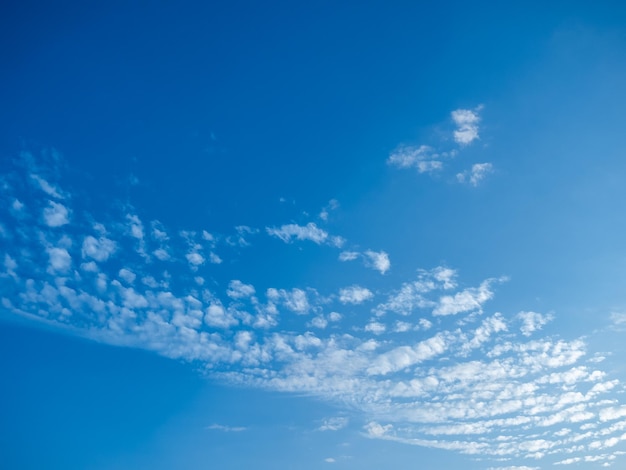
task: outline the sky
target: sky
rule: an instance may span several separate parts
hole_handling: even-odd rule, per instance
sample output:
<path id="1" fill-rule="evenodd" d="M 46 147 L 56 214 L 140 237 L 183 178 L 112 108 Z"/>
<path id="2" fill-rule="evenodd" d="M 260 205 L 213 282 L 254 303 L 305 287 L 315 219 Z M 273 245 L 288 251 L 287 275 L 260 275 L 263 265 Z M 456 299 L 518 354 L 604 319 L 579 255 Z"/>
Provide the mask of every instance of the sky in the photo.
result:
<path id="1" fill-rule="evenodd" d="M 14 469 L 380 469 L 520 470 L 622 468 L 626 465 L 626 243 L 626 144 L 622 136 L 626 95 L 626 8 L 618 1 L 490 2 L 102 2 L 4 2 L 0 14 L 0 462 Z"/>

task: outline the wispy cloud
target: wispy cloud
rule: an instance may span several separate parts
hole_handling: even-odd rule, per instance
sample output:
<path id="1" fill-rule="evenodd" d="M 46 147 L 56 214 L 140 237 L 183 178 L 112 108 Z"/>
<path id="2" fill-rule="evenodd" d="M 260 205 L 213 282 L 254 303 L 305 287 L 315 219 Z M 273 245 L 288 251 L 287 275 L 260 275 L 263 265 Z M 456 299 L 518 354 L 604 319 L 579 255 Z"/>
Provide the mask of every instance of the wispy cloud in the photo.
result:
<path id="1" fill-rule="evenodd" d="M 388 254 L 384 251 L 377 252 L 372 250 L 366 250 L 365 252 L 349 251 L 344 251 L 340 253 L 339 258 L 340 261 L 352 261 L 362 257 L 365 266 L 378 271 L 382 274 L 385 274 L 391 267 L 391 262 Z"/>
<path id="2" fill-rule="evenodd" d="M 478 163 L 472 165 L 471 169 L 465 171 L 457 174 L 457 180 L 461 183 L 467 183 L 472 186 L 476 187 L 490 174 L 494 172 L 492 163 Z"/>
<path id="3" fill-rule="evenodd" d="M 271 236 L 277 237 L 286 243 L 290 243 L 294 240 L 309 240 L 317 244 L 329 244 L 340 248 L 344 242 L 343 238 L 336 236 L 331 236 L 324 230 L 319 228 L 315 223 L 311 222 L 304 226 L 293 224 L 288 224 L 277 227 L 266 227 L 267 233 Z"/>
<path id="4" fill-rule="evenodd" d="M 226 432 L 242 432 L 247 430 L 248 428 L 247 427 L 237 426 L 232 426 L 217 424 L 213 424 L 208 426 L 204 429 Z"/>

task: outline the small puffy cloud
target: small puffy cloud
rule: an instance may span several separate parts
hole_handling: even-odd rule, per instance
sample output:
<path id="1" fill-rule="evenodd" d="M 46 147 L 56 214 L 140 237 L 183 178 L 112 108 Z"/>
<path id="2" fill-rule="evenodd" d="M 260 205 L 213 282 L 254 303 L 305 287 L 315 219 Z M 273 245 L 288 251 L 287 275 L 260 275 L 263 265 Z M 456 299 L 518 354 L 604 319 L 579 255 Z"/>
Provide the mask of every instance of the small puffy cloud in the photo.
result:
<path id="1" fill-rule="evenodd" d="M 322 316 L 317 316 L 312 319 L 307 325 L 308 326 L 316 328 L 322 329 L 326 328 L 328 324 L 328 320 Z"/>
<path id="2" fill-rule="evenodd" d="M 302 226 L 295 224 L 290 224 L 284 225 L 278 228 L 272 227 L 267 227 L 266 229 L 268 234 L 280 239 L 286 243 L 290 243 L 293 239 L 300 240 L 310 240 L 317 244 L 326 243 L 329 239 L 329 235 L 325 230 L 321 229 L 314 223 L 310 222 L 306 226 Z"/>
<path id="3" fill-rule="evenodd" d="M 119 277 L 125 281 L 129 284 L 130 284 L 134 283 L 136 276 L 137 275 L 130 270 L 125 268 L 121 268 L 118 274 L 120 276 Z"/>
<path id="4" fill-rule="evenodd" d="M 330 457 L 327 458 L 323 460 L 327 463 L 334 463 L 337 461 L 334 458 Z"/>
<path id="5" fill-rule="evenodd" d="M 457 179 L 461 184 L 466 182 L 472 186 L 476 187 L 485 179 L 487 175 L 493 173 L 493 165 L 490 163 L 479 163 L 472 165 L 470 170 L 460 173 L 456 175 Z"/>
<path id="6" fill-rule="evenodd" d="M 391 265 L 388 254 L 384 251 L 376 252 L 371 250 L 367 250 L 364 254 L 367 260 L 366 264 L 370 267 L 377 270 L 382 274 L 384 274 L 390 269 Z"/>
<path id="7" fill-rule="evenodd" d="M 480 117 L 478 113 L 482 107 L 479 107 L 474 110 L 460 109 L 452 111 L 451 116 L 457 128 L 454 132 L 454 138 L 455 142 L 463 146 L 468 145 L 479 138 L 479 132 L 478 125 L 480 121 Z"/>
<path id="8" fill-rule="evenodd" d="M 196 268 L 201 265 L 205 263 L 205 259 L 200 253 L 196 252 L 191 252 L 186 254 L 186 258 L 190 265 L 191 265 Z"/>
<path id="9" fill-rule="evenodd" d="M 482 304 L 489 300 L 493 297 L 493 293 L 490 288 L 490 280 L 484 282 L 477 288 L 469 288 L 457 293 L 453 296 L 442 296 L 437 305 L 433 311 L 433 315 L 440 316 L 451 315 L 455 315 L 459 313 L 477 310 L 481 312 Z"/>
<path id="10" fill-rule="evenodd" d="M 333 322 L 337 322 L 341 320 L 342 319 L 342 315 L 340 313 L 336 312 L 331 312 L 328 316 L 329 321 Z"/>
<path id="11" fill-rule="evenodd" d="M 386 425 L 382 425 L 373 421 L 364 426 L 364 429 L 368 437 L 380 438 L 384 436 L 392 430 L 393 426 L 390 424 Z"/>
<path id="12" fill-rule="evenodd" d="M 155 257 L 161 261 L 165 261 L 170 259 L 170 256 L 168 252 L 163 248 L 158 248 L 160 249 L 156 249 L 153 253 Z"/>
<path id="13" fill-rule="evenodd" d="M 373 293 L 369 289 L 356 285 L 340 289 L 339 294 L 339 302 L 346 304 L 359 304 L 371 299 L 373 297 Z"/>
<path id="14" fill-rule="evenodd" d="M 311 308 L 305 291 L 301 289 L 295 288 L 290 291 L 281 289 L 280 290 L 272 289 L 268 289 L 267 295 L 270 300 L 277 301 L 281 301 L 286 308 L 297 314 L 307 314 Z"/>
<path id="15" fill-rule="evenodd" d="M 49 201 L 49 205 L 44 209 L 43 214 L 44 220 L 46 224 L 50 227 L 59 227 L 64 225 L 69 222 L 69 213 L 67 208 L 63 204 L 57 203 L 53 201 Z"/>
<path id="16" fill-rule="evenodd" d="M 238 320 L 233 317 L 229 312 L 227 312 L 221 304 L 213 303 L 206 310 L 204 320 L 206 324 L 212 327 L 221 328 L 228 328 L 238 324 Z"/>
<path id="17" fill-rule="evenodd" d="M 20 212 L 24 208 L 24 204 L 20 201 L 18 199 L 14 199 L 13 203 L 11 204 L 11 208 L 15 211 Z"/>
<path id="18" fill-rule="evenodd" d="M 49 272 L 66 272 L 70 268 L 71 264 L 71 256 L 65 248 L 54 247 L 47 249 L 49 259 Z"/>
<path id="19" fill-rule="evenodd" d="M 442 169 L 442 162 L 438 160 L 441 156 L 434 152 L 433 148 L 425 145 L 418 146 L 401 145 L 392 152 L 387 160 L 387 164 L 405 169 L 413 167 L 417 168 L 419 173 L 429 173 Z"/>
<path id="20" fill-rule="evenodd" d="M 222 263 L 222 259 L 215 253 L 214 252 L 210 252 L 209 255 L 209 259 L 210 263 L 215 264 L 220 264 Z"/>
<path id="21" fill-rule="evenodd" d="M 83 240 L 82 249 L 82 258 L 91 258 L 97 261 L 106 261 L 115 250 L 116 246 L 115 242 L 105 237 L 96 238 L 92 236 L 88 236 Z"/>
<path id="22" fill-rule="evenodd" d="M 365 331 L 367 331 L 373 333 L 377 335 L 384 333 L 386 330 L 386 326 L 380 322 L 372 321 L 365 326 Z"/>
<path id="23" fill-rule="evenodd" d="M 227 292 L 228 296 L 234 299 L 239 299 L 249 297 L 255 294 L 255 289 L 252 285 L 243 283 L 239 280 L 231 280 Z"/>
<path id="24" fill-rule="evenodd" d="M 348 251 L 342 251 L 339 256 L 339 260 L 344 262 L 347 261 L 351 261 L 356 259 L 360 256 L 360 252 Z"/>
<path id="25" fill-rule="evenodd" d="M 543 329 L 541 328 L 553 319 L 553 315 L 542 315 L 542 314 L 530 311 L 521 311 L 517 316 L 522 322 L 522 326 L 519 328 L 524 336 L 530 336 L 533 332 Z"/>
<path id="26" fill-rule="evenodd" d="M 330 417 L 332 418 L 325 419 L 322 424 L 318 429 L 320 431 L 337 431 L 344 428 L 348 425 L 349 421 L 348 417 Z"/>
<path id="27" fill-rule="evenodd" d="M 144 228 L 142 223 L 138 216 L 129 214 L 126 217 L 128 222 L 128 226 L 131 236 L 139 240 L 144 240 Z"/>

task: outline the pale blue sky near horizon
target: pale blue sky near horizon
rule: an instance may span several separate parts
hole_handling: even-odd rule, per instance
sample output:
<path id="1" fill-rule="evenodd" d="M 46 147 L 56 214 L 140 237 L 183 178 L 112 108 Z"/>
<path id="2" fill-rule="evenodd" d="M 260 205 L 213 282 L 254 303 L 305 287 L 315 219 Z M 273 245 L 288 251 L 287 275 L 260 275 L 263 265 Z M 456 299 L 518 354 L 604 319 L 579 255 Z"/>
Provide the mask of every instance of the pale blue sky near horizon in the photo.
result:
<path id="1" fill-rule="evenodd" d="M 94 6 L 76 2 L 10 2 L 0 12 L 0 103 L 0 374 L 0 461 L 15 469 L 235 468 L 286 469 L 463 468 L 481 470 L 621 467 L 626 461 L 625 297 L 626 161 L 622 115 L 626 103 L 626 9 L 618 2 L 528 2 L 498 6 L 490 2 L 360 2 L 182 3 L 134 1 Z"/>

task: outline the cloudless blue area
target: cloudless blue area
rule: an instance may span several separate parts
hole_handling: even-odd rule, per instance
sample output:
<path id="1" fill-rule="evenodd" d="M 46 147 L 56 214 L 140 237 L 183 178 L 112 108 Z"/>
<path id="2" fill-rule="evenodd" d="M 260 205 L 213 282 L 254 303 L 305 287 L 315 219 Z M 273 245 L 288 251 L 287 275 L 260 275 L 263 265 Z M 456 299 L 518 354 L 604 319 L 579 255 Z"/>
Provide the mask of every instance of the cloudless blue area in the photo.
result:
<path id="1" fill-rule="evenodd" d="M 387 250 L 394 265 L 379 288 L 395 287 L 419 268 L 449 265 L 459 269 L 468 285 L 477 285 L 486 277 L 510 276 L 493 301 L 493 311 L 535 310 L 560 314 L 567 320 L 545 331 L 570 338 L 610 326 L 609 312 L 624 311 L 626 166 L 623 117 L 626 100 L 626 7 L 619 1 L 490 2 L 177 2 L 136 0 L 123 3 L 5 1 L 0 8 L 0 168 L 22 150 L 54 148 L 63 154 L 66 185 L 90 190 L 73 203 L 99 214 L 119 209 L 122 200 L 140 209 L 145 220 L 157 219 L 174 231 L 188 229 L 230 233 L 235 225 L 259 227 L 305 222 L 335 197 L 342 204 L 332 230 L 365 248 Z M 201 376 L 198 365 L 172 361 L 149 352 L 105 345 L 15 321 L 0 322 L 0 469 L 254 468 L 259 469 L 317 469 L 331 456 L 338 469 L 488 468 L 488 464 L 442 451 L 365 438 L 359 429 L 366 421 L 356 413 L 310 397 L 222 386 Z M 223 265 L 211 285 L 225 286 L 231 278 L 255 284 L 259 292 L 276 284 L 289 289 L 310 281 L 329 289 L 345 278 L 363 284 L 381 276 L 357 263 L 336 266 L 337 253 L 273 252 L 274 240 L 254 240 L 262 248 Z M 452 177 L 431 177 L 386 166 L 387 156 L 400 144 L 433 144 L 449 121 L 450 110 L 483 106 L 480 141 L 451 163 Z M 493 161 L 495 171 L 484 185 L 472 189 L 456 183 L 453 174 L 478 161 Z M 620 334 L 592 344 L 615 352 L 614 373 L 626 378 Z M 354 424 L 333 434 L 314 431 L 327 416 L 346 413 Z M 245 427 L 245 431 L 219 432 L 210 425 Z M 272 266 L 271 280 L 263 266 Z"/>

